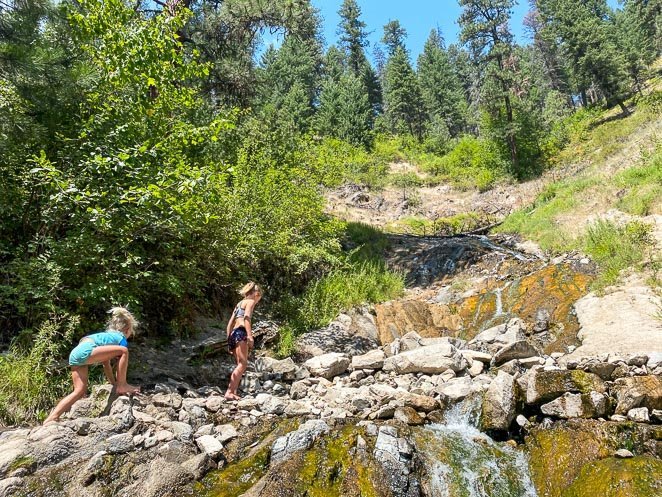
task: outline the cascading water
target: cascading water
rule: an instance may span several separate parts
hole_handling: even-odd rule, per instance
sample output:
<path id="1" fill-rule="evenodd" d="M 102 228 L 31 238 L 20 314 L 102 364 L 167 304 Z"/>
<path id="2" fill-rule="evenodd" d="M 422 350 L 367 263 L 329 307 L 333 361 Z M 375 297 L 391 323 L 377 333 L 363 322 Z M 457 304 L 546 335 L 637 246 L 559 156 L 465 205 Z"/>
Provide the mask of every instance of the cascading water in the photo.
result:
<path id="1" fill-rule="evenodd" d="M 527 459 L 523 453 L 505 444 L 498 443 L 476 428 L 479 400 L 474 398 L 455 406 L 447 413 L 444 424 L 433 424 L 419 430 L 415 435 L 417 449 L 423 460 L 426 469 L 421 484 L 425 497 L 536 497 L 537 495 L 530 477 Z"/>

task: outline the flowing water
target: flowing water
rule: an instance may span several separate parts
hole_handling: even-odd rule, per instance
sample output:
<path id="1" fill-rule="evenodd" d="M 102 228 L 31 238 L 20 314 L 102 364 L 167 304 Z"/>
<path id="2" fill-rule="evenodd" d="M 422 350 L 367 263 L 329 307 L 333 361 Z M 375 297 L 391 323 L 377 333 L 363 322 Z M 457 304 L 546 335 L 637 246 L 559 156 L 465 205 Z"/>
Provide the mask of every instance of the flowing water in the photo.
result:
<path id="1" fill-rule="evenodd" d="M 424 494 L 428 497 L 537 497 L 536 492 L 529 474 L 528 462 L 524 453 L 506 444 L 498 443 L 477 429 L 477 406 L 478 400 L 474 399 L 457 405 L 448 412 L 444 424 L 434 424 L 423 428 L 415 434 L 416 447 L 424 462 L 425 468 L 421 481 Z"/>

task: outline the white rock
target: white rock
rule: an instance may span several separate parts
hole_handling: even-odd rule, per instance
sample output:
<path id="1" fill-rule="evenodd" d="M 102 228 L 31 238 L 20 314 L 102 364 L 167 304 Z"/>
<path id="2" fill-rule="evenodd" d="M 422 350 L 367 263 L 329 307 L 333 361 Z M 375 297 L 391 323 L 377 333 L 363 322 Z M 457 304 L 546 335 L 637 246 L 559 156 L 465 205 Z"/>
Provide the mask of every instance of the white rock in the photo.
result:
<path id="1" fill-rule="evenodd" d="M 365 354 L 357 356 L 352 357 L 352 362 L 351 362 L 353 370 L 364 369 L 381 369 L 383 365 L 386 356 L 382 349 L 376 349 Z"/>
<path id="2" fill-rule="evenodd" d="M 205 435 L 197 439 L 196 438 L 196 443 L 202 453 L 206 454 L 213 459 L 216 459 L 220 454 L 223 448 L 222 443 L 218 439 L 213 436 L 209 435 Z"/>
<path id="3" fill-rule="evenodd" d="M 309 370 L 312 375 L 330 379 L 345 372 L 350 364 L 349 358 L 344 354 L 332 352 L 314 357 L 305 362 L 304 366 Z"/>
<path id="4" fill-rule="evenodd" d="M 467 362 L 453 345 L 449 343 L 441 343 L 439 344 L 422 347 L 387 358 L 384 362 L 383 370 L 388 372 L 392 371 L 398 374 L 413 373 L 422 373 L 433 374 L 442 373 L 447 370 L 460 371 L 467 367 Z"/>
<path id="5" fill-rule="evenodd" d="M 639 408 L 634 408 L 629 410 L 627 414 L 627 418 L 632 421 L 637 422 L 647 423 L 650 421 L 648 409 L 645 407 L 641 407 Z"/>

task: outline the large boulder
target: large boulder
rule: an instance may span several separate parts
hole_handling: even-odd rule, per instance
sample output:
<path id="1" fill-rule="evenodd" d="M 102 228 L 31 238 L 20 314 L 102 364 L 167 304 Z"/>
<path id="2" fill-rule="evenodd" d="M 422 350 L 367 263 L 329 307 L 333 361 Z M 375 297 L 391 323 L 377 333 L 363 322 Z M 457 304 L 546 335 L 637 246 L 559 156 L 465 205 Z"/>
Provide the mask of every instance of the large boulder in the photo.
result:
<path id="1" fill-rule="evenodd" d="M 441 344 L 432 345 L 401 353 L 386 359 L 383 367 L 384 371 L 393 371 L 398 374 L 417 373 L 437 374 L 450 370 L 458 372 L 464 369 L 468 366 L 467 362 L 454 346 L 449 343 L 439 343 Z"/>
<path id="2" fill-rule="evenodd" d="M 516 414 L 516 383 L 514 377 L 500 370 L 495 379 L 491 382 L 483 399 L 481 420 L 482 428 L 486 430 L 507 431 Z"/>
<path id="3" fill-rule="evenodd" d="M 384 351 L 380 349 L 376 349 L 374 350 L 362 355 L 352 357 L 351 365 L 353 370 L 364 369 L 381 369 L 383 366 L 385 355 Z"/>
<path id="4" fill-rule="evenodd" d="M 526 340 L 519 340 L 510 344 L 509 344 L 502 348 L 494 355 L 493 362 L 494 366 L 499 366 L 513 359 L 524 359 L 540 355 L 540 351 Z"/>
<path id="5" fill-rule="evenodd" d="M 603 394 L 595 392 L 590 392 L 589 394 L 573 393 L 566 393 L 552 401 L 541 406 L 541 412 L 546 415 L 565 419 L 576 418 L 597 418 L 605 416 L 608 406 L 607 397 Z"/>
<path id="6" fill-rule="evenodd" d="M 604 382 L 597 375 L 578 370 L 553 370 L 549 371 L 541 370 L 537 370 L 532 373 L 527 382 L 526 395 L 526 404 L 537 404 L 546 403 L 568 392 L 573 393 L 581 393 L 588 394 L 592 391 L 604 394 L 606 390 Z"/>
<path id="7" fill-rule="evenodd" d="M 330 379 L 345 372 L 348 368 L 351 360 L 344 354 L 333 352 L 311 358 L 303 364 L 310 372 L 314 376 Z"/>
<path id="8" fill-rule="evenodd" d="M 646 407 L 650 409 L 662 409 L 662 377 L 654 375 L 648 375 L 646 376 L 637 376 L 625 378 L 620 378 L 615 381 L 612 391 L 615 392 L 617 401 L 616 414 L 625 415 L 631 409 L 639 407 Z"/>
<path id="9" fill-rule="evenodd" d="M 514 318 L 506 323 L 501 324 L 485 330 L 474 337 L 469 343 L 472 344 L 476 344 L 481 342 L 489 344 L 507 345 L 526 339 L 524 322 L 519 318 Z"/>
<path id="10" fill-rule="evenodd" d="M 286 380 L 291 380 L 295 379 L 297 367 L 293 360 L 289 357 L 283 360 L 279 360 L 268 357 L 260 357 L 256 362 L 256 370 L 279 375 Z"/>

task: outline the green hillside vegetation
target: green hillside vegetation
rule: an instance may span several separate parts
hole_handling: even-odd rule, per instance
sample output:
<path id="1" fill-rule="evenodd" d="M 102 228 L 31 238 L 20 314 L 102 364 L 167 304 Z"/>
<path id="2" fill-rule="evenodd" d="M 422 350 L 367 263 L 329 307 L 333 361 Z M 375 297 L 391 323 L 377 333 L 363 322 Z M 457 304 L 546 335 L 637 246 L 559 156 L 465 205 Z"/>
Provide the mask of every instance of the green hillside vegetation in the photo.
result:
<path id="1" fill-rule="evenodd" d="M 662 92 L 657 90 L 639 101 L 634 112 L 626 118 L 614 119 L 614 112 L 586 113 L 580 120 L 573 116 L 573 132 L 570 143 L 557 157 L 558 164 L 585 163 L 585 168 L 569 178 L 548 184 L 532 205 L 510 215 L 495 231 L 500 232 L 515 232 L 539 243 L 543 249 L 556 253 L 578 249 L 591 256 L 602 268 L 601 276 L 594 284 L 598 290 L 616 282 L 622 269 L 650 269 L 652 285 L 659 285 L 658 272 L 660 268 L 659 251 L 651 234 L 651 224 L 638 219 L 652 214 L 662 214 L 662 146 L 655 132 L 637 144 L 641 151 L 641 158 L 633 164 L 628 156 L 619 156 L 617 166 L 611 167 L 607 162 L 628 143 L 636 141 L 636 131 L 648 124 L 658 122 L 662 111 Z M 603 213 L 615 208 L 636 218 L 622 224 L 603 219 L 590 220 L 591 215 Z"/>

